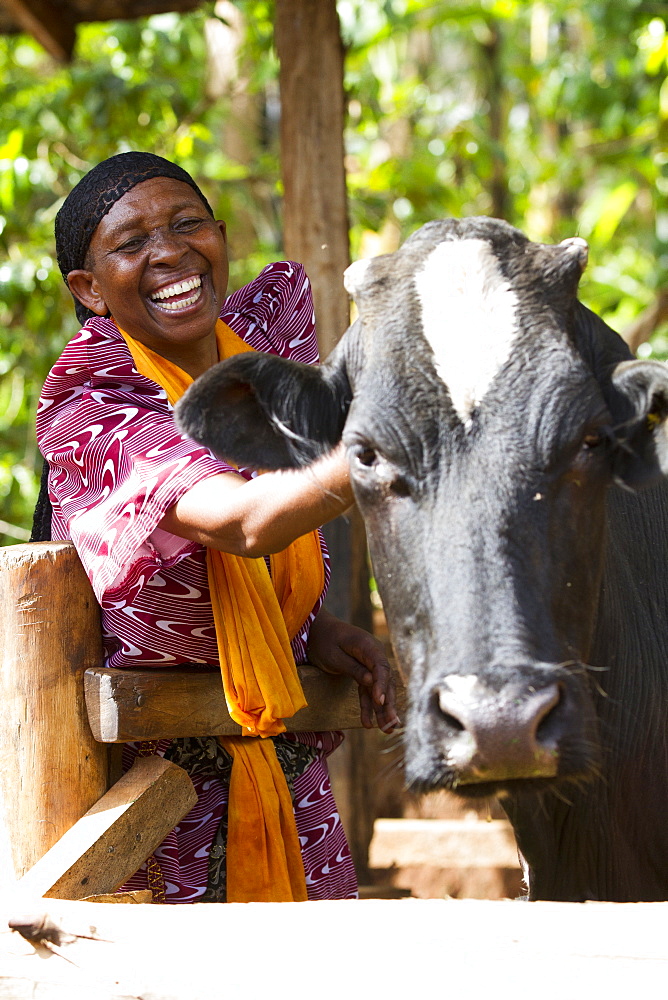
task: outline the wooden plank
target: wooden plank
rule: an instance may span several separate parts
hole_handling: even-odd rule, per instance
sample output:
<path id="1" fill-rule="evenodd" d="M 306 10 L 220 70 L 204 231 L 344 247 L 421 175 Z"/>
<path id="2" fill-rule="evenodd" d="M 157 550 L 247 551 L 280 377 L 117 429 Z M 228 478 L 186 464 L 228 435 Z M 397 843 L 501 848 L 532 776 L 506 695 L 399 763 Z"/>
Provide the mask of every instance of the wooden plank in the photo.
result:
<path id="1" fill-rule="evenodd" d="M 518 851 L 512 828 L 508 820 L 449 820 L 427 819 L 376 819 L 368 863 L 374 868 L 410 867 L 426 865 L 436 867 L 484 867 L 519 868 Z"/>
<path id="2" fill-rule="evenodd" d="M 125 892 L 109 893 L 102 893 L 89 896 L 83 897 L 82 902 L 89 902 L 111 904 L 149 904 L 153 902 L 153 892 L 148 888 L 147 890 L 134 890 Z"/>
<path id="3" fill-rule="evenodd" d="M 130 671 L 105 668 L 90 668 L 85 675 L 85 694 L 90 724 L 96 740 L 107 743 L 191 736 L 238 735 L 242 730 L 230 719 L 225 702 L 219 671 L 197 672 L 186 670 L 158 670 Z M 308 705 L 285 723 L 289 731 L 316 731 L 357 728 L 361 727 L 357 686 L 350 678 L 329 675 L 312 666 L 300 666 L 299 671 Z"/>
<path id="4" fill-rule="evenodd" d="M 71 58 L 75 41 L 74 24 L 66 6 L 62 5 L 57 7 L 48 0 L 3 0 L 3 4 L 23 31 L 33 36 L 44 49 L 58 61 L 67 63 Z"/>
<path id="5" fill-rule="evenodd" d="M 83 689 L 83 670 L 102 663 L 101 639 L 98 606 L 75 551 L 69 542 L 50 542 L 0 547 L 0 834 L 0 884 L 5 884 L 24 874 L 106 791 L 108 750 L 95 742 L 87 722 Z"/>
<path id="6" fill-rule="evenodd" d="M 583 904 L 424 900 L 374 900 L 305 903 L 196 905 L 184 909 L 177 906 L 133 906 L 122 909 L 91 902 L 35 901 L 35 917 L 47 917 L 63 932 L 56 952 L 4 929 L 7 920 L 0 921 L 0 997 L 19 1000 L 121 1000 L 143 997 L 153 1000 L 205 1000 L 239 993 L 246 1000 L 265 1000 L 267 988 L 266 970 L 284 970 L 295 947 L 295 930 L 299 935 L 299 982 L 318 983 L 317 996 L 330 1000 L 344 996 L 374 996 L 378 991 L 378 962 L 367 957 L 392 952 L 388 967 L 393 996 L 441 994 L 477 999 L 490 995 L 516 995 L 519 981 L 534 983 L 541 1000 L 593 997 L 659 996 L 668 976 L 668 943 L 665 932 L 668 910 L 667 904 Z M 325 941 L 340 940 L 343 927 L 347 941 L 364 941 L 364 949 L 346 947 L 331 961 Z"/>
<path id="7" fill-rule="evenodd" d="M 195 789 L 185 770 L 157 755 L 137 759 L 130 770 L 51 848 L 21 880 L 20 887 L 25 892 L 53 898 L 76 900 L 92 894 L 110 893 L 127 881 L 197 801 Z"/>

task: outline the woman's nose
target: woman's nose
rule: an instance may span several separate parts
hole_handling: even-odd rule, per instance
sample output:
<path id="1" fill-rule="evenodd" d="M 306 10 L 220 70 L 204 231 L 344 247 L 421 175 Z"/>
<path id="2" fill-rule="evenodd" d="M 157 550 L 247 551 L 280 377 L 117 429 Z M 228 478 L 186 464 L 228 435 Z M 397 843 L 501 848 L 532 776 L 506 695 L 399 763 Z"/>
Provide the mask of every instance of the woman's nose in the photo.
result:
<path id="1" fill-rule="evenodd" d="M 150 259 L 151 263 L 169 263 L 178 262 L 187 251 L 188 247 L 187 242 L 182 239 L 179 235 L 172 232 L 165 232 L 161 231 L 151 235 L 150 246 Z"/>

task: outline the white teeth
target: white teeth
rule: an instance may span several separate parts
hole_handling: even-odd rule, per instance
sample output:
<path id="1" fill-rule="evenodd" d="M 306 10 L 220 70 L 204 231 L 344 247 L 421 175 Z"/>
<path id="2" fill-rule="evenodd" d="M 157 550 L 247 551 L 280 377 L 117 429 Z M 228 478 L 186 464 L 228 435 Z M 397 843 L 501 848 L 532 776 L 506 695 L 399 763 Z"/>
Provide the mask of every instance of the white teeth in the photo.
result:
<path id="1" fill-rule="evenodd" d="M 196 294 L 185 299 L 175 302 L 160 302 L 161 308 L 171 310 L 179 310 L 197 301 L 200 294 L 199 289 Z"/>
<path id="2" fill-rule="evenodd" d="M 159 290 L 159 291 L 150 296 L 153 301 L 163 300 L 196 288 L 201 288 L 201 278 L 197 276 L 190 279 L 180 282 Z M 187 301 L 190 303 L 195 300 L 197 296 Z M 177 305 L 182 306 L 187 303 L 182 302 Z M 170 307 L 177 307 L 175 304 Z"/>

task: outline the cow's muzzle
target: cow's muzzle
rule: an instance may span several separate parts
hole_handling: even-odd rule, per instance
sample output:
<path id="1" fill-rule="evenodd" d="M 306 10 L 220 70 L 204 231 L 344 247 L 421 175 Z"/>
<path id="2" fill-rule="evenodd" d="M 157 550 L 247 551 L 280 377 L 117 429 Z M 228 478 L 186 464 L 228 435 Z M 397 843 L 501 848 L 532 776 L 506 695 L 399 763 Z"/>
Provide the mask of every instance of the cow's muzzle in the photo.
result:
<path id="1" fill-rule="evenodd" d="M 562 746 L 582 742 L 582 712 L 576 710 L 569 682 L 533 673 L 535 679 L 507 682 L 497 690 L 475 675 L 448 675 L 432 689 L 431 702 L 432 738 L 436 742 L 449 786 L 504 783 L 528 779 L 552 779 L 563 773 Z"/>

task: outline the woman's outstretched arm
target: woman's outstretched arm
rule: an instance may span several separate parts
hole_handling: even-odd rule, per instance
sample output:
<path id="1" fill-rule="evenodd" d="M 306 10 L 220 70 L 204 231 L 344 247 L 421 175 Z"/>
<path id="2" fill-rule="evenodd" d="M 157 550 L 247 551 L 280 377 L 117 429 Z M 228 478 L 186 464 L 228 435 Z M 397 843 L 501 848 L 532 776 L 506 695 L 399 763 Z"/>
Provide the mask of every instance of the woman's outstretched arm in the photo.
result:
<path id="1" fill-rule="evenodd" d="M 334 451 L 306 468 L 265 473 L 249 481 L 234 473 L 225 473 L 204 479 L 192 487 L 166 512 L 159 525 L 162 529 L 219 550 L 246 557 L 257 557 L 281 551 L 298 537 L 311 531 L 341 514 L 354 503 L 348 472 L 348 465 L 343 446 L 339 445 Z"/>

